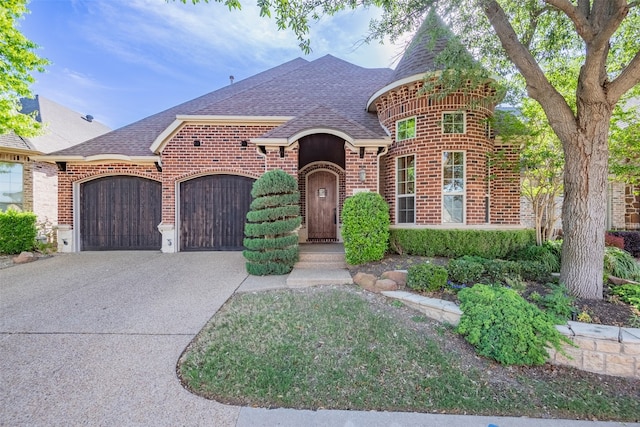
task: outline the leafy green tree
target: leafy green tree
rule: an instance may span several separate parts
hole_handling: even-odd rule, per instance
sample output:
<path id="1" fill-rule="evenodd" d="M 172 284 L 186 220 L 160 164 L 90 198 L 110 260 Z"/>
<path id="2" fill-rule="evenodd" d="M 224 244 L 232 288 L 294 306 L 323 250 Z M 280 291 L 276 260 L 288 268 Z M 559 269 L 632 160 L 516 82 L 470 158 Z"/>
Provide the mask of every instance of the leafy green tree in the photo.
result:
<path id="1" fill-rule="evenodd" d="M 416 27 L 429 9 L 436 8 L 440 15 L 485 69 L 508 78 L 541 105 L 552 129 L 561 142 L 565 158 L 563 220 L 564 243 L 560 279 L 576 296 L 599 299 L 603 296 L 603 263 L 609 147 L 608 142 L 611 118 L 615 107 L 624 94 L 640 82 L 640 2 L 621 0 L 297 0 L 290 1 L 258 0 L 263 16 L 275 15 L 279 28 L 291 28 L 297 35 L 304 50 L 309 48 L 308 32 L 310 20 L 348 8 L 379 6 L 384 10 L 382 18 L 371 23 L 371 40 L 389 35 L 393 38 Z M 477 77 L 479 68 L 462 55 L 456 55 L 449 48 L 440 57 L 454 73 L 440 73 L 438 84 L 445 89 L 452 87 L 446 82 L 460 81 L 461 71 L 472 77 Z M 548 73 L 572 61 L 579 63 L 574 89 L 569 96 L 560 91 L 548 77 Z M 231 8 L 240 8 L 239 0 L 219 0 Z"/>
<path id="2" fill-rule="evenodd" d="M 13 132 L 21 136 L 33 136 L 38 134 L 39 124 L 32 116 L 18 113 L 21 109 L 20 98 L 24 97 L 31 98 L 32 94 L 29 87 L 35 81 L 31 73 L 35 71 L 43 72 L 48 61 L 39 57 L 34 51 L 38 46 L 27 39 L 17 28 L 18 21 L 27 11 L 26 0 L 3 0 L 0 10 L 0 134 Z"/>
<path id="3" fill-rule="evenodd" d="M 609 144 L 610 153 L 609 164 L 610 171 L 616 180 L 633 186 L 640 190 L 640 94 L 637 98 L 629 99 L 624 105 L 618 104 L 614 111 L 611 126 Z M 640 87 L 638 87 L 636 91 L 640 93 Z"/>

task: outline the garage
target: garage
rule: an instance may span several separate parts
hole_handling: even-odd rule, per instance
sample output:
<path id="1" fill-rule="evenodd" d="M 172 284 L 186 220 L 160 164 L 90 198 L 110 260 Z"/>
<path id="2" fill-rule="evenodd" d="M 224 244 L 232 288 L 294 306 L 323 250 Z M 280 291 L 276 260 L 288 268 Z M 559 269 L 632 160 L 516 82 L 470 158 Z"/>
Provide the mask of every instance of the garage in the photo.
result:
<path id="1" fill-rule="evenodd" d="M 221 174 L 198 177 L 181 183 L 179 208 L 180 222 L 180 251 L 226 250 L 243 250 L 244 226 L 251 202 L 251 191 L 254 180 L 247 177 Z"/>
<path id="2" fill-rule="evenodd" d="M 80 249 L 84 251 L 103 250 L 159 250 L 161 246 L 161 235 L 157 228 L 161 221 L 161 199 L 162 187 L 160 182 L 134 176 L 109 176 L 82 183 L 80 187 Z"/>

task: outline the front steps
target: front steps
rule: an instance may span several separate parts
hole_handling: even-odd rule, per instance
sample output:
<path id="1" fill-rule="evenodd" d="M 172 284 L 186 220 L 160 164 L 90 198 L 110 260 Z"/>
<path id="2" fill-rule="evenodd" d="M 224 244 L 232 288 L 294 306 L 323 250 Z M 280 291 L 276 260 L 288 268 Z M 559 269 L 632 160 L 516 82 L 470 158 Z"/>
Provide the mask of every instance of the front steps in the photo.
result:
<path id="1" fill-rule="evenodd" d="M 352 284 L 353 282 L 345 261 L 344 248 L 341 244 L 300 244 L 300 257 L 293 270 L 287 278 L 286 283 L 287 287 L 304 287 L 320 285 L 333 285 Z"/>

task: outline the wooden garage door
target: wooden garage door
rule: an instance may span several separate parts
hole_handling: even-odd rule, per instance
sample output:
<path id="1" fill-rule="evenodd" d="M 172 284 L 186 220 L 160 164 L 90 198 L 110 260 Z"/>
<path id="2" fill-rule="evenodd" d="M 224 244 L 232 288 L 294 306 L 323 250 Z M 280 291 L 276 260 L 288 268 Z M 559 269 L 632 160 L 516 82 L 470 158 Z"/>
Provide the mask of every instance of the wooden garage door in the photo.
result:
<path id="1" fill-rule="evenodd" d="M 161 183 L 143 178 L 131 176 L 110 176 L 97 179 L 81 184 L 80 197 L 80 228 L 81 250 L 156 250 L 161 248 L 161 235 L 157 228 L 161 220 Z"/>
<path id="2" fill-rule="evenodd" d="M 212 250 L 243 250 L 244 226 L 251 201 L 251 191 L 254 180 L 250 178 L 230 175 L 208 175 L 180 183 L 180 250 L 185 251 Z"/>

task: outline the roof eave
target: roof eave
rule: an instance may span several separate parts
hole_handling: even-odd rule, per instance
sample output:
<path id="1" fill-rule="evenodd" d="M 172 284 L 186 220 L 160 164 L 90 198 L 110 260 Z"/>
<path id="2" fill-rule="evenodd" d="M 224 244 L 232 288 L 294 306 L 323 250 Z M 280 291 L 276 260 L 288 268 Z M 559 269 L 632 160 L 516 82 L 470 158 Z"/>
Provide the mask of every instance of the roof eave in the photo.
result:
<path id="1" fill-rule="evenodd" d="M 160 161 L 160 156 L 132 156 L 120 154 L 99 154 L 97 155 L 84 156 L 76 155 L 50 155 L 32 156 L 33 160 L 51 163 L 61 162 L 76 163 L 104 163 L 121 162 L 141 164 L 152 164 Z"/>
<path id="2" fill-rule="evenodd" d="M 161 133 L 158 135 L 150 147 L 151 151 L 156 154 L 160 154 L 170 139 L 187 123 L 196 124 L 237 125 L 260 125 L 279 126 L 295 117 L 289 116 L 237 116 L 215 115 L 177 115 L 175 120 Z"/>

